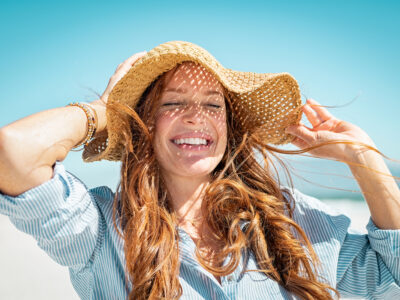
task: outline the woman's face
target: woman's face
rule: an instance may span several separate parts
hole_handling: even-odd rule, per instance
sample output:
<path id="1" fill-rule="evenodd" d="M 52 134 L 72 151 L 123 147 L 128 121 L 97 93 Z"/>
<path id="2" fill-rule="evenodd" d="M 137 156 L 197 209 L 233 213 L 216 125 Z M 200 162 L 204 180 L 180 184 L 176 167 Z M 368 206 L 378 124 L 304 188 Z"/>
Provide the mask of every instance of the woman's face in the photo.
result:
<path id="1" fill-rule="evenodd" d="M 155 118 L 154 150 L 162 171 L 168 174 L 187 177 L 202 176 L 210 174 L 222 159 L 226 148 L 227 141 L 226 109 L 222 86 L 215 77 L 202 67 L 189 62 L 182 63 L 173 76 L 171 72 L 167 73 L 167 84 L 164 89 L 157 107 Z"/>

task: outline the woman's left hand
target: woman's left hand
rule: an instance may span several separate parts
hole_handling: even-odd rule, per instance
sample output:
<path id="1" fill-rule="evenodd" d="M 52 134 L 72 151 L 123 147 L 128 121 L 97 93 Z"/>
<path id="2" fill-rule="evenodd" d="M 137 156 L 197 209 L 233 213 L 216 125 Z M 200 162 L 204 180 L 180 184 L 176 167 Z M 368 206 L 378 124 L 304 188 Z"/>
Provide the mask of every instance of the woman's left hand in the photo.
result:
<path id="1" fill-rule="evenodd" d="M 286 132 L 296 136 L 292 143 L 301 149 L 322 143 L 335 140 L 360 142 L 376 148 L 370 137 L 359 127 L 350 123 L 336 118 L 316 101 L 312 99 L 308 99 L 302 109 L 313 128 L 306 127 L 301 121 L 299 125 L 294 125 L 287 128 Z M 307 152 L 317 157 L 326 158 L 344 161 L 354 161 L 361 148 L 368 149 L 359 145 L 355 145 L 339 143 L 326 145 Z"/>

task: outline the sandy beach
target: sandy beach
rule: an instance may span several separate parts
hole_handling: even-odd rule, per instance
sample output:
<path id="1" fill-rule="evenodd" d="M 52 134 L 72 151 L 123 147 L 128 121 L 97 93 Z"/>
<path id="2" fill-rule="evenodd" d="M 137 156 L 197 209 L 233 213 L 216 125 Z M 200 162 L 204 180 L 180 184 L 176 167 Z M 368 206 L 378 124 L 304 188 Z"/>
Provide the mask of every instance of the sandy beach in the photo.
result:
<path id="1" fill-rule="evenodd" d="M 35 240 L 31 237 L 17 230 L 7 217 L 0 215 L 0 238 L 2 245 L 0 248 L 0 299 L 5 300 L 11 300 L 38 299 L 45 300 L 49 299 L 70 300 L 79 299 L 70 282 L 68 269 L 57 264 L 51 260 L 49 256 L 38 247 Z M 327 200 L 323 202 L 336 207 L 352 218 L 352 226 L 365 232 L 365 226 L 368 222 L 369 214 L 368 208 L 364 202 L 357 201 L 337 200 Z"/>
<path id="2" fill-rule="evenodd" d="M 0 215 L 0 238 L 2 246 L 0 248 L 0 299 L 4 300 L 25 299 L 52 299 L 69 300 L 79 299 L 70 282 L 68 269 L 57 264 L 43 251 L 36 245 L 36 241 L 30 236 L 17 230 L 7 217 Z"/>

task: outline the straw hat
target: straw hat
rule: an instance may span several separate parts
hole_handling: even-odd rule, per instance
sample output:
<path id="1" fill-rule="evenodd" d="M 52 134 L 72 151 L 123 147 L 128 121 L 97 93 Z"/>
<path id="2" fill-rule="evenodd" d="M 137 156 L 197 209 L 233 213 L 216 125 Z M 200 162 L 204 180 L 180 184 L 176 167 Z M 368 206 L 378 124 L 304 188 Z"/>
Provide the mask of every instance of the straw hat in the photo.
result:
<path id="1" fill-rule="evenodd" d="M 278 145 L 290 143 L 295 136 L 285 133 L 285 128 L 290 125 L 299 124 L 301 117 L 301 98 L 300 91 L 297 81 L 288 73 L 260 73 L 236 71 L 224 67 L 209 53 L 199 46 L 189 42 L 179 41 L 171 41 L 157 46 L 148 52 L 136 62 L 120 81 L 115 85 L 108 98 L 108 103 L 118 102 L 126 104 L 134 108 L 145 90 L 159 75 L 170 70 L 175 66 L 185 61 L 191 61 L 201 65 L 216 77 L 219 82 L 227 89 L 231 99 L 235 116 L 245 130 L 250 133 L 257 129 L 262 128 L 267 143 Z M 121 161 L 124 145 L 121 123 L 110 110 L 106 110 L 107 122 L 107 129 L 104 134 L 95 138 L 85 147 L 82 157 L 85 162 L 91 162 L 100 160 Z"/>

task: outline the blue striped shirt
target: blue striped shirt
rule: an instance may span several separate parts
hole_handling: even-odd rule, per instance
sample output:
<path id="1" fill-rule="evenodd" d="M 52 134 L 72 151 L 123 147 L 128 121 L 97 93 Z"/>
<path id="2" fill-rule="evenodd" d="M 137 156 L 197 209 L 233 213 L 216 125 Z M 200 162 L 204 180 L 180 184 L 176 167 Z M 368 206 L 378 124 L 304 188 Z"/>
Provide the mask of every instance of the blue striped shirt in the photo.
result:
<path id="1" fill-rule="evenodd" d="M 114 195 L 111 189 L 105 186 L 88 189 L 82 181 L 67 171 L 60 162 L 56 162 L 53 176 L 50 180 L 15 197 L 8 196 L 0 193 L 0 213 L 8 216 L 17 229 L 33 236 L 39 245 L 54 261 L 69 268 L 70 277 L 74 288 L 82 299 L 126 299 L 131 286 L 125 282 L 125 261 L 123 240 L 117 235 L 112 222 L 112 203 Z M 400 230 L 382 230 L 376 227 L 371 218 L 367 226 L 367 234 L 362 234 L 351 229 L 349 218 L 314 198 L 303 194 L 296 189 L 282 188 L 296 200 L 294 219 L 305 231 L 322 263 L 319 275 L 328 283 L 339 290 L 342 296 L 355 297 L 359 296 L 369 299 L 400 299 Z M 180 239 L 180 280 L 183 290 L 183 299 L 296 299 L 290 293 L 262 273 L 252 272 L 242 273 L 243 269 L 258 269 L 254 255 L 243 256 L 239 265 L 235 272 L 221 278 L 221 284 L 209 273 L 199 265 L 194 255 L 195 245 L 192 239 L 182 228 L 178 228 Z"/>

